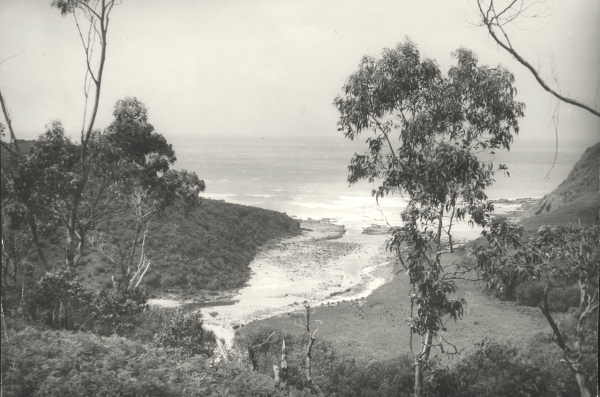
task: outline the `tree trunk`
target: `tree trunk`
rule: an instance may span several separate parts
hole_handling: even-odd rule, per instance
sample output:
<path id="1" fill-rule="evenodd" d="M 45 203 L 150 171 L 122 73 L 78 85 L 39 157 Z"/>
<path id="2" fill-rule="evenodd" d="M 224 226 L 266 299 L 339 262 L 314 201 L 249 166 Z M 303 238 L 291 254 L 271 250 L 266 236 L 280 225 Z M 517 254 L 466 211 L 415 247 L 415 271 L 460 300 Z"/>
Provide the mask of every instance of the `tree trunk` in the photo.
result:
<path id="1" fill-rule="evenodd" d="M 75 265 L 75 256 L 77 249 L 77 239 L 75 231 L 75 224 L 76 224 L 74 220 L 70 220 L 67 228 L 66 243 L 65 262 L 68 268 L 73 268 Z"/>
<path id="2" fill-rule="evenodd" d="M 428 331 L 426 334 L 424 343 L 421 351 L 415 358 L 415 369 L 414 392 L 414 397 L 422 397 L 423 393 L 423 374 L 424 370 L 423 365 L 428 361 L 431 349 L 432 333 Z"/>
<path id="3" fill-rule="evenodd" d="M 415 358 L 415 369 L 414 390 L 414 397 L 421 397 L 422 395 L 422 382 L 423 384 L 422 375 L 422 362 L 417 355 Z"/>
<path id="4" fill-rule="evenodd" d="M 48 268 L 48 263 L 44 253 L 43 248 L 42 248 L 34 218 L 30 213 L 27 217 L 27 219 L 32 236 L 32 237 L 39 259 L 43 266 L 46 271 Z"/>
<path id="5" fill-rule="evenodd" d="M 280 381 L 282 386 L 285 387 L 287 383 L 288 368 L 287 361 L 287 352 L 285 342 L 285 338 L 282 339 L 281 357 L 279 373 L 280 371 Z"/>

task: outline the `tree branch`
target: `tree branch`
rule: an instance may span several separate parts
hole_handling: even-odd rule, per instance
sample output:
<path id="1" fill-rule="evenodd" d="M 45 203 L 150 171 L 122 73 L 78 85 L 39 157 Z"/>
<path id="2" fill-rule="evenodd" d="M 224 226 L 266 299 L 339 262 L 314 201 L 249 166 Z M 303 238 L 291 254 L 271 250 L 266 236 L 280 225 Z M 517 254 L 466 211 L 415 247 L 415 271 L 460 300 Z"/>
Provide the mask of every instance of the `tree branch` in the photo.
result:
<path id="1" fill-rule="evenodd" d="M 0 106 L 1 104 L 3 114 L 7 124 L 11 139 L 15 147 L 16 152 L 21 155 L 21 152 L 12 126 L 12 122 L 10 118 L 9 113 L 2 94 L 2 92 L 0 89 Z"/>
<path id="2" fill-rule="evenodd" d="M 600 117 L 600 110 L 595 109 L 588 105 L 580 101 L 562 94 L 555 89 L 549 86 L 546 82 L 540 75 L 538 70 L 529 62 L 513 47 L 507 34 L 503 28 L 499 18 L 517 2 L 513 1 L 507 8 L 503 9 L 500 13 L 496 13 L 493 5 L 495 0 L 490 0 L 490 6 L 487 12 L 483 11 L 481 0 L 478 0 L 478 4 L 483 23 L 487 28 L 490 35 L 498 45 L 511 55 L 531 73 L 542 88 L 558 99 L 571 105 L 587 111 L 597 117 Z M 501 40 L 498 36 L 494 27 L 499 28 L 506 41 Z M 490 11 L 493 12 L 490 18 Z"/>

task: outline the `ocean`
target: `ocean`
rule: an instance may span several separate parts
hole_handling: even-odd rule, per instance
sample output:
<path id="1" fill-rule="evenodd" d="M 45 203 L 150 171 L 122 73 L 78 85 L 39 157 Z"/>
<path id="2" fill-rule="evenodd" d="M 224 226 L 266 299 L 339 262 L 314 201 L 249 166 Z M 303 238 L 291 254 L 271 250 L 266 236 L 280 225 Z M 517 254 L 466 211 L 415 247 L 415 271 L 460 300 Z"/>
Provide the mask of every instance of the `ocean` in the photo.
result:
<path id="1" fill-rule="evenodd" d="M 350 186 L 346 180 L 348 163 L 353 153 L 364 149 L 364 143 L 348 141 L 342 137 L 294 137 L 261 138 L 245 137 L 230 139 L 210 137 L 194 137 L 174 144 L 178 157 L 178 167 L 194 171 L 205 180 L 207 187 L 205 197 L 280 211 L 302 219 L 314 219 L 329 218 L 348 227 L 364 227 L 374 224 L 398 224 L 400 213 L 406 202 L 399 196 L 385 198 L 378 204 L 371 194 L 372 186 L 365 182 Z M 539 198 L 553 189 L 565 178 L 581 154 L 579 151 L 559 151 L 557 160 L 553 166 L 554 152 L 518 148 L 509 152 L 497 154 L 494 161 L 506 163 L 509 167 L 510 177 L 498 172 L 496 183 L 488 189 L 490 199 Z"/>

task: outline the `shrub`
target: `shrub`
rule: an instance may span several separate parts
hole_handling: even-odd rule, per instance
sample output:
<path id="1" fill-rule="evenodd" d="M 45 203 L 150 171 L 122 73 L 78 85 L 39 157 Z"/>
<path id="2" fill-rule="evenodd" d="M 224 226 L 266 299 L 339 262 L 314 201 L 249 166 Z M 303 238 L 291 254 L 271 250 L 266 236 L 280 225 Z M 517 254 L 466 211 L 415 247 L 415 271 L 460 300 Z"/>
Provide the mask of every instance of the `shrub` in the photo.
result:
<path id="1" fill-rule="evenodd" d="M 216 346 L 216 339 L 213 333 L 203 328 L 202 316 L 199 312 L 189 313 L 185 313 L 181 310 L 176 310 L 166 317 L 154 338 L 156 344 L 163 347 L 178 348 L 182 350 L 186 355 L 201 354 L 210 356 Z"/>
<path id="2" fill-rule="evenodd" d="M 426 386 L 428 395 L 444 397 L 472 397 L 485 396 L 492 397 L 547 396 L 551 395 L 548 385 L 549 381 L 545 372 L 536 366 L 526 363 L 519 358 L 517 348 L 488 341 L 484 341 L 478 344 L 478 349 L 472 354 L 461 361 L 455 367 L 434 370 Z"/>
<path id="3" fill-rule="evenodd" d="M 58 328 L 73 329 L 79 326 L 84 320 L 89 310 L 89 306 L 93 295 L 85 289 L 73 271 L 66 269 L 46 273 L 36 284 L 31 294 L 29 295 L 27 303 L 28 311 L 32 318 L 36 320 L 40 320 L 46 325 L 52 328 Z"/>
<path id="4" fill-rule="evenodd" d="M 550 310 L 557 312 L 566 312 L 569 308 L 578 306 L 579 302 L 580 292 L 578 286 L 568 286 L 570 287 L 555 288 L 551 289 L 548 294 L 548 298 Z"/>
<path id="5" fill-rule="evenodd" d="M 143 289 L 127 290 L 122 290 L 114 288 L 107 288 L 102 290 L 95 296 L 91 309 L 92 310 L 89 328 L 101 335 L 110 335 L 114 333 L 119 335 L 123 335 L 131 331 L 135 326 L 135 316 L 144 311 L 147 307 L 146 303 L 147 295 Z"/>
<path id="6" fill-rule="evenodd" d="M 544 287 L 543 283 L 538 281 L 527 281 L 521 283 L 516 287 L 515 291 L 515 295 L 517 303 L 521 305 L 528 306 L 538 306 L 542 300 L 543 297 Z"/>
<path id="7" fill-rule="evenodd" d="M 7 396 L 66 396 L 150 396 L 168 396 L 185 395 L 181 392 L 187 387 L 191 388 L 194 382 L 188 373 L 195 372 L 191 361 L 186 368 L 172 359 L 162 350 L 151 349 L 119 337 L 101 338 L 90 334 L 42 331 L 29 328 L 12 336 L 11 343 L 3 347 L 2 372 L 4 376 L 5 391 Z M 202 368 L 202 363 L 197 363 L 197 368 Z"/>
<path id="8" fill-rule="evenodd" d="M 8 397 L 85 397 L 89 396 L 108 397 L 116 396 L 133 397 L 197 397 L 248 396 L 280 397 L 287 396 L 276 389 L 272 380 L 267 376 L 254 373 L 230 363 L 210 365 L 203 356 L 183 356 L 168 349 L 154 347 L 120 337 L 100 337 L 90 333 L 58 331 L 42 331 L 31 328 L 10 335 L 10 343 L 2 346 L 2 370 L 4 395 Z"/>
<path id="9" fill-rule="evenodd" d="M 396 397 L 411 396 L 413 387 L 413 369 L 412 360 L 404 356 L 391 360 L 379 362 L 366 363 L 339 356 L 330 343 L 317 339 L 313 347 L 312 356 L 312 370 L 314 383 L 318 385 L 324 395 L 336 397 L 356 396 L 375 397 Z M 245 334 L 238 342 L 242 347 L 242 351 L 248 351 L 248 346 L 254 346 L 253 364 L 260 373 L 268 376 L 272 375 L 272 366 L 279 363 L 281 353 L 282 333 L 278 330 L 267 328 L 259 328 Z M 288 372 L 288 384 L 300 391 L 310 393 L 310 389 L 306 383 L 303 364 L 305 356 L 306 336 L 299 336 L 286 334 L 285 339 L 287 352 Z"/>
<path id="10" fill-rule="evenodd" d="M 577 286 L 568 286 L 564 287 L 553 287 L 548 292 L 548 302 L 550 310 L 554 312 L 565 312 L 571 307 L 578 306 L 579 302 L 579 290 Z M 516 300 L 518 304 L 528 306 L 537 306 L 542 302 L 544 289 L 544 283 L 537 281 L 527 281 L 518 285 L 516 289 Z"/>

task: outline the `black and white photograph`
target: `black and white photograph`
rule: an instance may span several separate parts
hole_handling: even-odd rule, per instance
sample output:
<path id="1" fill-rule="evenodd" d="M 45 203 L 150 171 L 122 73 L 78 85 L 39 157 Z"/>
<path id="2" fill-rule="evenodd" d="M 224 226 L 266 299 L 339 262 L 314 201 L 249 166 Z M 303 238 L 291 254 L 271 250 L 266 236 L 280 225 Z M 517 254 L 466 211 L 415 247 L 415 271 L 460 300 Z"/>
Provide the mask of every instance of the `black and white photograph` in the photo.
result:
<path id="1" fill-rule="evenodd" d="M 596 0 L 319 0 L 0 0 L 1 397 L 597 397 L 600 251 L 600 1 Z"/>

